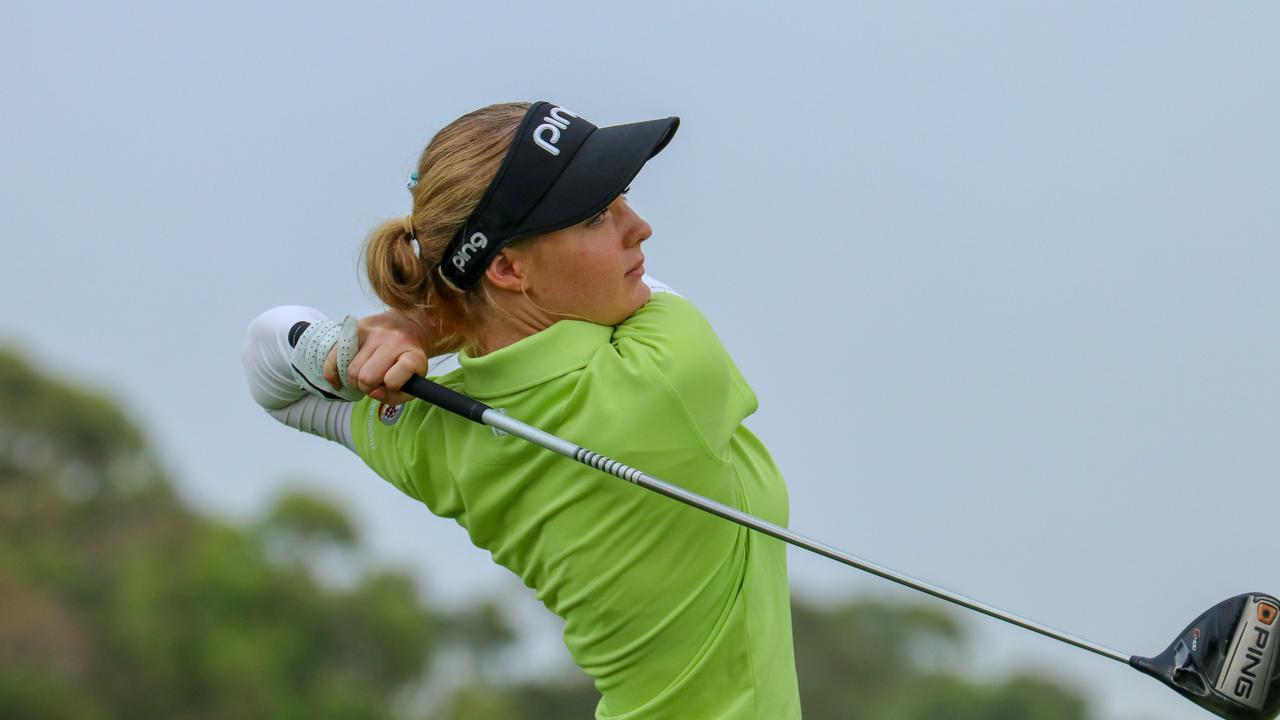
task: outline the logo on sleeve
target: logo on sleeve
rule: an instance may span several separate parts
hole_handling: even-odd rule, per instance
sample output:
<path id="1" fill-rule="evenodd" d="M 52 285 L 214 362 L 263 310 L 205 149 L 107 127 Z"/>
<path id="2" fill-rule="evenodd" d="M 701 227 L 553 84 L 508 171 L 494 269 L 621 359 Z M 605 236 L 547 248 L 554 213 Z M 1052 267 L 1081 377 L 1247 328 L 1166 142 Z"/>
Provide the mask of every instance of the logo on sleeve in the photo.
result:
<path id="1" fill-rule="evenodd" d="M 403 413 L 404 405 L 389 405 L 385 403 L 380 403 L 378 411 L 379 416 L 382 423 L 387 426 L 393 426 L 398 420 Z"/>

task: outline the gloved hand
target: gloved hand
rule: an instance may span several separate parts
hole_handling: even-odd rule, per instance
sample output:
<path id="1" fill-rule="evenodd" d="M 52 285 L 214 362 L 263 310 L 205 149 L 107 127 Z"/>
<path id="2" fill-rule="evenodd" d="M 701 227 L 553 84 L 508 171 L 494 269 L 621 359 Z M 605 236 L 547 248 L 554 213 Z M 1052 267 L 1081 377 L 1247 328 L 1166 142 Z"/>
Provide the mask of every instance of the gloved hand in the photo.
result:
<path id="1" fill-rule="evenodd" d="M 341 380 L 373 398 L 389 404 L 400 404 L 411 398 L 399 390 L 413 374 L 425 375 L 429 369 L 427 361 L 429 342 L 420 326 L 400 313 L 389 310 L 382 313 L 360 318 L 358 322 L 359 349 L 343 373 L 338 370 L 336 349 L 331 351 L 324 364 L 324 377 L 334 386 Z"/>
<path id="2" fill-rule="evenodd" d="M 354 401 L 361 399 L 364 394 L 348 382 L 348 367 L 358 351 L 358 320 L 349 314 L 342 321 L 328 320 L 314 322 L 302 332 L 293 344 L 291 359 L 292 368 L 301 388 L 309 393 L 327 398 Z M 338 377 L 342 383 L 342 387 L 334 387 L 324 376 L 324 365 L 326 357 L 336 347 Z"/>

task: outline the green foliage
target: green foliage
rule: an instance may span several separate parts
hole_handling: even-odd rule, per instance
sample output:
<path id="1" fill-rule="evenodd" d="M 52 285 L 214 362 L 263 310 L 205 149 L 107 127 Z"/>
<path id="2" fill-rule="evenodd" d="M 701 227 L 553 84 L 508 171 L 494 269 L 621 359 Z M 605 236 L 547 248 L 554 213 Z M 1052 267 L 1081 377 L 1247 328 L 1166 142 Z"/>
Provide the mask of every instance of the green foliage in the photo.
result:
<path id="1" fill-rule="evenodd" d="M 507 623 L 501 609 L 496 603 L 490 601 L 477 603 L 459 613 L 451 619 L 447 634 L 453 645 L 461 649 L 470 660 L 470 673 L 481 682 L 486 684 L 492 680 L 493 669 L 499 665 L 502 656 L 517 640 L 516 632 Z"/>
<path id="2" fill-rule="evenodd" d="M 112 720 L 118 718 L 193 718 L 199 720 L 433 718 L 440 720 L 536 720 L 591 717 L 598 698 L 591 684 L 578 673 L 541 681 L 514 681 L 500 672 L 519 638 L 497 603 L 481 602 L 451 617 L 429 610 L 409 577 L 399 572 L 366 568 L 338 587 L 315 573 L 317 561 L 337 555 L 356 568 L 357 529 L 337 505 L 299 492 L 283 496 L 258 523 L 236 526 L 193 513 L 178 501 L 138 431 L 108 398 L 46 379 L 17 357 L 0 351 L 0 716 L 36 720 Z M 1089 716 L 1081 697 L 1045 679 L 1027 676 L 988 684 L 944 671 L 946 658 L 962 657 L 964 639 L 956 620 L 931 608 L 864 601 L 824 610 L 796 601 L 793 616 L 802 699 L 807 720 L 1083 720 Z M 448 658 L 450 682 L 421 693 L 431 666 Z M 437 697 L 435 704 L 413 703 L 413 697 Z"/>
<path id="3" fill-rule="evenodd" d="M 82 391 L 71 386 L 39 375 L 16 354 L 0 350 L 0 428 L 20 428 L 56 441 L 57 450 L 64 455 L 99 462 L 109 461 L 114 455 L 140 450 L 143 444 L 141 435 L 112 401 L 100 394 Z"/>
<path id="4" fill-rule="evenodd" d="M 0 672 L 0 708 L 3 708 L 5 717 L 47 720 L 101 720 L 110 716 L 94 700 L 80 696 L 77 686 L 60 677 L 51 676 L 24 668 L 13 668 Z"/>
<path id="5" fill-rule="evenodd" d="M 439 720 L 509 720 L 513 718 L 538 717 L 525 712 L 506 688 L 496 688 L 479 683 L 466 686 L 455 692 L 439 715 Z"/>
<path id="6" fill-rule="evenodd" d="M 0 357 L 0 531 L 0 716 L 31 718 L 199 718 L 211 720 L 254 718 L 392 718 L 396 693 L 425 674 L 436 645 L 438 620 L 427 610 L 409 578 L 392 572 L 369 573 L 347 590 L 325 586 L 303 565 L 272 562 L 264 533 L 204 518 L 181 506 L 146 451 L 141 434 L 107 399 L 47 380 L 10 354 Z M 351 521 L 318 499 L 287 498 L 263 526 L 289 533 L 296 544 L 355 543 Z M 124 475 L 122 466 L 153 475 L 144 483 Z M 68 473 L 90 479 L 88 488 L 67 481 Z"/>
<path id="7" fill-rule="evenodd" d="M 1089 715 L 1082 699 L 1055 684 L 1037 678 L 1020 677 L 992 687 L 940 669 L 948 658 L 961 657 L 964 636 L 955 620 L 932 607 L 892 605 L 873 601 L 865 601 L 825 610 L 793 601 L 793 623 L 797 656 L 797 667 L 805 716 L 809 720 L 1040 720 L 1085 720 Z"/>
<path id="8" fill-rule="evenodd" d="M 951 618 L 934 610 L 869 602 L 824 611 L 796 602 L 793 606 L 793 626 L 796 645 L 805 649 L 797 655 L 797 669 L 806 711 L 816 717 L 823 717 L 824 707 L 863 708 L 850 714 L 826 716 L 849 718 L 883 718 L 873 710 L 880 703 L 873 698 L 882 696 L 887 699 L 915 693 L 914 683 L 918 682 L 916 658 L 938 656 L 953 650 L 960 640 L 960 629 Z M 859 678 L 860 682 L 851 684 L 848 678 Z"/>
<path id="9" fill-rule="evenodd" d="M 303 541 L 317 543 L 330 543 L 340 546 L 349 546 L 355 543 L 357 536 L 356 530 L 348 517 L 335 505 L 317 497 L 299 492 L 293 492 L 280 497 L 266 519 L 264 526 L 266 532 L 292 536 Z"/>

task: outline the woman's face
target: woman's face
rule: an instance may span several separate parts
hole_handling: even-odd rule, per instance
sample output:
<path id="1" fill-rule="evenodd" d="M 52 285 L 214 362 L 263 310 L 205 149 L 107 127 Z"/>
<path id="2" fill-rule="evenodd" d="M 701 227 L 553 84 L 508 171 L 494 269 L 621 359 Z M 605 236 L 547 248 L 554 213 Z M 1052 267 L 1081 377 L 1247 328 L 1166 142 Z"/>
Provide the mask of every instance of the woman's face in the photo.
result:
<path id="1" fill-rule="evenodd" d="M 556 313 L 578 316 L 602 325 L 617 325 L 645 304 L 651 295 L 649 289 L 642 281 L 644 269 L 641 243 L 652 235 L 652 228 L 628 206 L 624 192 L 597 216 L 576 225 L 544 235 L 520 248 L 530 261 L 527 267 L 527 294 L 542 309 Z"/>

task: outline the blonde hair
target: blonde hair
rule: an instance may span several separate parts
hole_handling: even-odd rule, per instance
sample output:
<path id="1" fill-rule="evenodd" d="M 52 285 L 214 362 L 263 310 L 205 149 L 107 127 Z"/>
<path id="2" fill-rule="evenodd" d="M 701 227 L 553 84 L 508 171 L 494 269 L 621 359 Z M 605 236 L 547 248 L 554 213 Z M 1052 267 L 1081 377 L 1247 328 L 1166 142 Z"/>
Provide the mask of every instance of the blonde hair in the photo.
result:
<path id="1" fill-rule="evenodd" d="M 462 116 L 439 131 L 422 152 L 417 163 L 416 182 L 411 189 L 413 203 L 408 217 L 395 218 L 382 223 L 367 236 L 363 249 L 365 271 L 371 288 L 382 302 L 416 322 L 429 340 L 428 354 L 432 356 L 460 350 L 476 351 L 481 345 L 481 323 L 490 304 L 483 281 L 465 292 L 446 283 L 438 270 L 446 248 L 479 203 L 498 170 L 530 103 L 493 104 Z"/>

